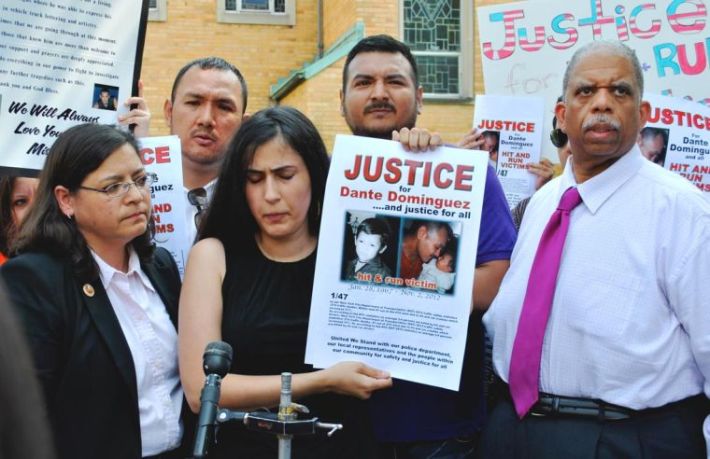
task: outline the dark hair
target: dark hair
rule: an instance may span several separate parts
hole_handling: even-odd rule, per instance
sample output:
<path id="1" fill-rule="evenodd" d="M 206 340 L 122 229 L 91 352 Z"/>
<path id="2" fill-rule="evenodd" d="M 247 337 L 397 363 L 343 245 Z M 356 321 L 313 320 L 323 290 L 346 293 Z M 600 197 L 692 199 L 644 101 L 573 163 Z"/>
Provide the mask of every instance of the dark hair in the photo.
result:
<path id="1" fill-rule="evenodd" d="M 491 130 L 487 130 L 482 133 L 482 135 L 485 137 L 494 137 L 498 140 L 496 141 L 500 140 L 500 132 L 498 131 Z"/>
<path id="2" fill-rule="evenodd" d="M 197 66 L 200 70 L 208 70 L 213 69 L 223 71 L 228 71 L 234 73 L 240 83 L 242 91 L 243 113 L 246 111 L 248 95 L 247 86 L 245 79 L 237 67 L 225 60 L 219 57 L 206 57 L 202 58 L 196 59 L 184 65 L 178 72 L 173 83 L 171 94 L 171 102 L 174 102 L 177 89 L 181 80 L 186 72 L 193 67 Z"/>
<path id="3" fill-rule="evenodd" d="M 199 239 L 211 237 L 219 239 L 227 250 L 240 247 L 252 243 L 258 227 L 247 203 L 245 191 L 247 180 L 247 170 L 258 148 L 276 138 L 280 138 L 301 156 L 309 174 L 311 185 L 311 201 L 307 216 L 309 230 L 312 235 L 317 235 L 319 230 L 322 205 L 329 163 L 325 146 L 316 128 L 306 116 L 294 108 L 282 106 L 276 106 L 259 111 L 241 125 L 227 150 L 226 156 L 213 197 L 199 228 Z"/>
<path id="4" fill-rule="evenodd" d="M 553 115 L 552 124 L 553 128 L 550 134 L 550 139 L 553 145 L 557 148 L 563 148 L 567 144 L 568 140 L 568 136 L 561 129 L 557 128 L 557 117 Z M 559 96 L 556 103 L 559 103 L 563 101 L 563 96 Z"/>
<path id="5" fill-rule="evenodd" d="M 9 241 L 12 239 L 17 228 L 14 222 L 14 218 L 12 210 L 12 193 L 15 181 L 17 176 L 5 176 L 0 178 L 0 253 L 7 255 L 9 251 Z"/>
<path id="6" fill-rule="evenodd" d="M 390 236 L 390 230 L 389 226 L 385 220 L 377 218 L 367 218 L 358 225 L 355 236 L 356 238 L 362 232 L 371 235 L 379 235 L 381 239 L 381 246 L 387 246 Z"/>
<path id="7" fill-rule="evenodd" d="M 352 60 L 360 53 L 374 52 L 402 54 L 410 64 L 412 71 L 411 75 L 415 88 L 419 87 L 417 63 L 408 46 L 392 37 L 388 35 L 383 34 L 366 37 L 361 40 L 352 48 L 348 54 L 343 68 L 342 81 L 342 89 L 345 93 L 348 76 L 348 67 Z"/>
<path id="8" fill-rule="evenodd" d="M 663 137 L 664 143 L 666 142 L 666 132 L 663 128 L 659 128 L 647 126 L 642 128 L 640 132 L 641 137 L 645 140 L 654 138 L 659 136 Z"/>
<path id="9" fill-rule="evenodd" d="M 415 235 L 422 226 L 426 227 L 427 233 L 437 232 L 442 229 L 446 230 L 447 236 L 447 241 L 451 240 L 453 236 L 453 232 L 450 226 L 447 222 L 432 220 L 414 220 L 411 224 L 405 231 L 405 235 Z"/>
<path id="10" fill-rule="evenodd" d="M 455 266 L 458 248 L 458 239 L 452 236 L 442 251 L 440 257 L 447 255 L 451 257 L 451 263 L 452 270 Z"/>
<path id="11" fill-rule="evenodd" d="M 58 256 L 71 258 L 79 279 L 89 281 L 98 276 L 98 269 L 85 239 L 77 227 L 74 218 L 70 219 L 61 211 L 54 194 L 55 187 L 62 186 L 74 193 L 86 177 L 101 166 L 104 161 L 121 146 L 128 144 L 135 149 L 138 155 L 139 148 L 133 136 L 112 126 L 95 124 L 81 124 L 64 131 L 52 145 L 41 173 L 35 200 L 24 221 L 11 249 L 12 253 L 21 253 L 31 251 L 44 251 Z M 149 259 L 153 252 L 152 237 L 152 225 L 149 225 L 145 232 L 131 241 L 131 245 L 142 260 Z"/>

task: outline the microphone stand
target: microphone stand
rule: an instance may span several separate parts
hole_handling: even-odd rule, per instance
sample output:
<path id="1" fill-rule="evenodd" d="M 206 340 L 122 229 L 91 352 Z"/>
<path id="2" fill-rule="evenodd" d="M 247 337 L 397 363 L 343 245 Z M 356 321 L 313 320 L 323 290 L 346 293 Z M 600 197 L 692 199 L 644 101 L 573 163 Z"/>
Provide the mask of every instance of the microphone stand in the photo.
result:
<path id="1" fill-rule="evenodd" d="M 281 391 L 279 409 L 278 413 L 262 412 L 253 412 L 249 413 L 224 409 L 219 410 L 216 419 L 216 423 L 220 424 L 232 422 L 242 422 L 248 429 L 276 435 L 278 439 L 278 459 L 291 459 L 292 438 L 297 435 L 314 435 L 317 429 L 329 430 L 326 436 L 330 437 L 338 430 L 344 429 L 342 424 L 327 423 L 319 422 L 318 418 L 298 419 L 298 413 L 308 414 L 310 410 L 305 406 L 292 402 L 291 383 L 292 374 L 284 371 L 281 375 Z"/>

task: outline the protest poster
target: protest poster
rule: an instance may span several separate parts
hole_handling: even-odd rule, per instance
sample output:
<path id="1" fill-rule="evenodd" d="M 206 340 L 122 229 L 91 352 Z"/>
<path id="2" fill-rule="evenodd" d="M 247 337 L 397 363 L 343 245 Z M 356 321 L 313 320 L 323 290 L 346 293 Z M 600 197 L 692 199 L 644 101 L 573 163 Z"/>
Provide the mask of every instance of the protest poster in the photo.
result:
<path id="1" fill-rule="evenodd" d="M 535 190 L 535 176 L 527 170 L 531 163 L 539 162 L 541 151 L 541 138 L 543 129 L 544 103 L 543 98 L 485 95 L 476 95 L 473 125 L 478 131 L 483 133 L 484 141 L 483 149 L 488 152 L 491 165 L 495 167 L 497 175 L 502 186 L 510 208 L 515 207 L 517 203 L 533 194 Z"/>
<path id="2" fill-rule="evenodd" d="M 0 6 L 0 118 L 0 145 L 4 146 L 0 159 L 0 167 L 30 170 L 41 169 L 49 149 L 58 135 L 71 126 L 82 123 L 116 124 L 118 115 L 129 111 L 122 103 L 137 91 L 148 7 L 148 0 L 125 0 L 119 1 L 95 0 L 4 0 Z"/>
<path id="3" fill-rule="evenodd" d="M 477 8 L 477 14 L 485 92 L 491 94 L 524 96 L 535 95 L 543 97 L 546 104 L 543 139 L 548 139 L 556 98 L 562 94 L 562 79 L 569 60 L 577 49 L 590 42 L 601 40 L 621 41 L 634 50 L 639 58 L 647 92 L 691 99 L 710 106 L 710 86 L 707 82 L 710 53 L 710 28 L 707 24 L 706 2 L 701 0 L 595 0 L 572 2 L 564 0 L 540 0 L 481 7 Z M 556 154 L 552 143 L 543 142 L 543 156 L 554 159 Z"/>
<path id="4" fill-rule="evenodd" d="M 700 189 L 709 200 L 710 198 L 710 107 L 682 99 L 654 94 L 645 94 L 644 98 L 652 105 L 649 119 L 639 136 L 639 146 L 643 155 L 648 159 L 684 177 Z"/>
<path id="5" fill-rule="evenodd" d="M 185 219 L 187 202 L 183 188 L 181 149 L 181 143 L 178 136 L 166 136 L 162 137 L 149 137 L 139 139 L 141 159 L 147 171 L 157 174 L 158 180 L 151 185 L 152 217 L 155 229 L 154 239 L 157 245 L 163 247 L 169 251 L 175 260 L 181 276 L 183 276 L 188 253 L 192 244 L 185 227 Z"/>
<path id="6" fill-rule="evenodd" d="M 394 377 L 458 391 L 470 310 L 479 229 L 488 158 L 484 152 L 441 147 L 432 152 L 416 154 L 406 152 L 398 142 L 351 136 L 337 136 L 328 177 L 322 220 L 325 224 L 320 232 L 305 361 L 317 367 L 326 367 L 340 361 L 357 360 L 389 371 Z"/>

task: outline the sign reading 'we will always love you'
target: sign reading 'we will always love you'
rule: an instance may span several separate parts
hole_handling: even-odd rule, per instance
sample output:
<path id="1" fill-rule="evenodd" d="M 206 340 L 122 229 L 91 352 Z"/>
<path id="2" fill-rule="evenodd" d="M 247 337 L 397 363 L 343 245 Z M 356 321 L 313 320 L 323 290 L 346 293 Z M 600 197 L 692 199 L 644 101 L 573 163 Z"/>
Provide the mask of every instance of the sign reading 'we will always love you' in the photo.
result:
<path id="1" fill-rule="evenodd" d="M 60 134 L 70 127 L 82 123 L 116 124 L 118 117 L 130 109 L 123 104 L 132 94 L 137 94 L 148 10 L 148 0 L 32 0 L 3 0 L 0 4 L 0 145 L 4 146 L 0 154 L 0 172 L 5 168 L 19 169 L 23 172 L 41 169 L 51 146 Z"/>
<path id="2" fill-rule="evenodd" d="M 708 15 L 708 0 L 591 0 L 571 2 L 564 0 L 532 1 L 477 8 L 485 89 L 487 94 L 524 96 L 529 95 L 543 96 L 546 104 L 546 126 L 551 127 L 554 103 L 562 91 L 562 80 L 567 63 L 576 50 L 587 43 L 601 40 L 620 41 L 636 51 L 642 67 L 647 92 L 684 98 L 710 106 L 710 87 L 707 83 L 710 70 L 710 27 Z M 555 157 L 552 146 L 545 144 L 545 156 Z"/>

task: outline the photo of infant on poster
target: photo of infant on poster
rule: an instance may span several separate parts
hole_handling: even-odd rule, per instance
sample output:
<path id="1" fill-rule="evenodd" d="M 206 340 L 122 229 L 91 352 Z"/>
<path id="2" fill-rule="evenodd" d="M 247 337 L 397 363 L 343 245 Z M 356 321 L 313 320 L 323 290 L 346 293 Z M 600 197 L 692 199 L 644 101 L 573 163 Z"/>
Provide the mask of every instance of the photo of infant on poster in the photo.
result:
<path id="1" fill-rule="evenodd" d="M 393 272 L 391 266 L 396 266 L 396 250 L 390 248 L 397 246 L 400 219 L 366 212 L 353 211 L 346 213 L 346 221 L 344 235 L 343 263 L 341 279 L 345 281 L 384 283 L 385 278 L 392 276 Z"/>
<path id="2" fill-rule="evenodd" d="M 461 222 L 447 222 L 435 220 L 418 220 L 404 219 L 402 224 L 403 232 L 399 257 L 399 267 L 398 276 L 404 280 L 406 286 L 427 290 L 434 290 L 442 294 L 452 294 L 454 290 L 458 240 L 461 234 Z"/>

